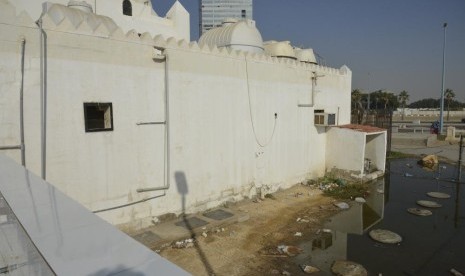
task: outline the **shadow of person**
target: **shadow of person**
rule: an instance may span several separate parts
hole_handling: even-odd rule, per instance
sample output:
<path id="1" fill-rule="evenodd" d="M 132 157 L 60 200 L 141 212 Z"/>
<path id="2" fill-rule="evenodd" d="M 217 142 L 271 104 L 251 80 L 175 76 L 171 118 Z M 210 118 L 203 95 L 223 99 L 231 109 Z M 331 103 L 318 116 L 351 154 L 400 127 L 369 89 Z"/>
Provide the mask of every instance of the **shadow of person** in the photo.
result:
<path id="1" fill-rule="evenodd" d="M 180 171 L 176 171 L 174 175 L 177 189 L 178 193 L 182 195 L 182 218 L 184 223 L 189 231 L 192 238 L 195 238 L 194 228 L 189 220 L 186 215 L 186 196 L 189 192 L 188 188 L 188 184 L 186 178 L 185 173 Z M 214 272 L 205 254 L 199 244 L 195 241 L 195 248 L 206 270 L 209 275 L 214 275 Z"/>

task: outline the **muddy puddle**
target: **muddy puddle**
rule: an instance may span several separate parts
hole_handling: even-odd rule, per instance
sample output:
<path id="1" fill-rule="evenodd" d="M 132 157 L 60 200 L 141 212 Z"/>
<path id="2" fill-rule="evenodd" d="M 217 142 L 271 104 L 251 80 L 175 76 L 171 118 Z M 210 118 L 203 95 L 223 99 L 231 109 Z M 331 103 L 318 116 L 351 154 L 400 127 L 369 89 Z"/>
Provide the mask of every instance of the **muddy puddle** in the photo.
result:
<path id="1" fill-rule="evenodd" d="M 305 252 L 293 258 L 295 263 L 301 265 L 306 264 L 318 267 L 321 271 L 311 275 L 332 275 L 330 271 L 332 263 L 337 260 L 349 260 L 363 265 L 367 270 L 369 275 L 449 275 L 452 268 L 465 274 L 465 188 L 462 184 L 457 193 L 456 184 L 453 182 L 457 176 L 457 169 L 452 165 L 440 163 L 434 170 L 426 170 L 418 165 L 414 159 L 401 159 L 391 161 L 387 166 L 389 173 L 385 178 L 370 185 L 370 194 L 364 203 L 353 202 L 350 209 L 340 212 L 329 220 L 316 239 L 304 242 L 299 245 Z M 383 244 L 370 238 L 368 232 L 374 229 L 386 229 L 394 232 L 402 236 L 403 241 L 398 244 Z M 408 212 L 408 208 L 422 208 L 432 210 L 432 216 L 417 216 Z M 439 208 L 425 208 L 415 204 L 419 200 L 435 201 L 443 206 Z M 427 192 L 438 192 L 450 195 L 449 199 L 439 199 L 428 196 Z"/>

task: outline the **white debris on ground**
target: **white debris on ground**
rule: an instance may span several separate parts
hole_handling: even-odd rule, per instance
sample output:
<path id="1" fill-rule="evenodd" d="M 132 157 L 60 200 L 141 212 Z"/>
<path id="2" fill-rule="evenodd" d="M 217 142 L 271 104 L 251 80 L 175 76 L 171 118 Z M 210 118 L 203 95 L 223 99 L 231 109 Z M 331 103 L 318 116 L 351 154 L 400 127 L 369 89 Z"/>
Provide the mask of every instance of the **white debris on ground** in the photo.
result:
<path id="1" fill-rule="evenodd" d="M 187 239 L 180 241 L 175 242 L 172 246 L 174 248 L 180 249 L 193 247 L 194 246 L 195 240 L 191 238 L 189 239 Z"/>
<path id="2" fill-rule="evenodd" d="M 293 256 L 295 256 L 303 252 L 304 251 L 300 248 L 295 246 L 279 245 L 277 248 L 280 253 L 285 254 L 292 257 Z"/>
<path id="3" fill-rule="evenodd" d="M 310 274 L 315 273 L 320 271 L 321 270 L 316 267 L 309 265 L 301 265 L 301 268 L 305 273 Z"/>
<path id="4" fill-rule="evenodd" d="M 348 204 L 345 202 L 337 202 L 333 204 L 335 205 L 335 206 L 339 208 L 345 210 L 343 209 L 348 209 L 350 208 L 349 204 Z"/>

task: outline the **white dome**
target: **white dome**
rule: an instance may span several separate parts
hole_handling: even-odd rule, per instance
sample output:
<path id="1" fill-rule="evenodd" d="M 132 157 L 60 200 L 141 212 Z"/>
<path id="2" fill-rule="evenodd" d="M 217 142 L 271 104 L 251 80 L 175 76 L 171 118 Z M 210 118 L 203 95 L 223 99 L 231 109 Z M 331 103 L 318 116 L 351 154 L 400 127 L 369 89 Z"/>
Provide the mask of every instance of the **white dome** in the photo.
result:
<path id="1" fill-rule="evenodd" d="M 316 58 L 314 52 L 312 48 L 304 49 L 296 48 L 295 50 L 295 54 L 298 60 L 302 62 L 308 63 L 317 64 Z"/>
<path id="2" fill-rule="evenodd" d="M 259 53 L 263 53 L 263 41 L 260 33 L 255 26 L 255 22 L 252 20 L 245 20 L 229 19 L 224 22 L 223 26 L 209 30 L 199 38 L 199 45 L 207 45 L 211 47 L 216 46 L 219 48 L 223 47 L 227 47 L 232 49 L 252 52 Z"/>
<path id="3" fill-rule="evenodd" d="M 296 56 L 293 48 L 289 41 L 280 41 L 282 42 L 274 41 L 268 41 L 264 43 L 265 51 L 268 54 L 274 57 L 288 58 L 292 59 L 296 59 Z"/>
<path id="4" fill-rule="evenodd" d="M 82 1 L 70 0 L 68 3 L 68 7 L 74 8 L 85 12 L 89 12 L 89 13 L 93 12 L 92 5 L 84 1 Z"/>

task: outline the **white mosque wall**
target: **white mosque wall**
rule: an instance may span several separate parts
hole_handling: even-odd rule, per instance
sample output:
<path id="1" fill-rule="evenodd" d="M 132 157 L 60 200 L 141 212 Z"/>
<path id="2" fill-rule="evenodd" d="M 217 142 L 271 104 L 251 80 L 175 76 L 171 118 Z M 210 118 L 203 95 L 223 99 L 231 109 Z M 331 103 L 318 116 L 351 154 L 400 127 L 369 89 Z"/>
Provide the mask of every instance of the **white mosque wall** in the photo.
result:
<path id="1" fill-rule="evenodd" d="M 144 34 L 140 37 L 132 32 L 125 33 L 120 29 L 103 35 L 81 24 L 76 28 L 65 21 L 56 26 L 49 18 L 43 17 L 44 28 L 47 35 L 47 123 L 46 174 L 49 182 L 93 211 L 125 205 L 129 206 L 97 213 L 112 224 L 129 224 L 135 227 L 145 227 L 153 217 L 168 213 L 190 213 L 215 207 L 226 201 L 251 197 L 285 188 L 306 179 L 322 176 L 326 169 L 326 127 L 315 127 L 313 119 L 315 108 L 338 114 L 337 124 L 350 123 L 350 103 L 351 71 L 346 67 L 335 69 L 235 51 L 201 48 L 194 43 Z M 21 40 L 26 40 L 24 83 L 26 166 L 36 174 L 41 175 L 41 134 L 39 30 L 32 19 L 23 13 L 20 17 L 10 15 L 11 7 L 2 3 L 1 18 L 4 24 L 0 24 L 0 59 L 3 67 L 0 73 L 0 146 L 19 144 L 19 91 L 21 79 Z M 112 102 L 114 131 L 98 132 L 85 132 L 83 106 L 85 102 Z M 169 95 L 170 189 L 141 193 L 136 190 L 164 186 L 165 150 L 165 125 L 137 125 L 142 122 L 164 122 L 165 101 L 163 96 L 167 87 Z M 168 59 L 168 86 L 165 86 L 165 61 L 154 59 L 154 46 L 165 48 Z M 20 163 L 20 152 L 16 150 L 1 151 Z M 313 71 L 318 75 L 316 86 L 312 87 Z M 316 95 L 312 103 L 312 89 Z"/>

